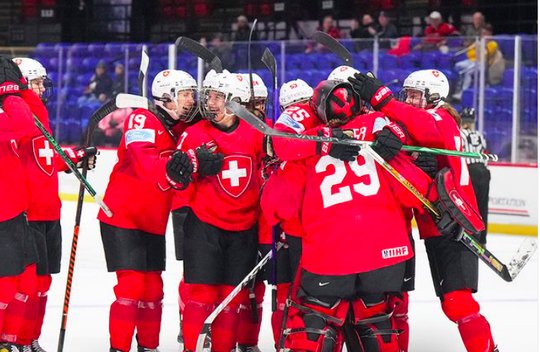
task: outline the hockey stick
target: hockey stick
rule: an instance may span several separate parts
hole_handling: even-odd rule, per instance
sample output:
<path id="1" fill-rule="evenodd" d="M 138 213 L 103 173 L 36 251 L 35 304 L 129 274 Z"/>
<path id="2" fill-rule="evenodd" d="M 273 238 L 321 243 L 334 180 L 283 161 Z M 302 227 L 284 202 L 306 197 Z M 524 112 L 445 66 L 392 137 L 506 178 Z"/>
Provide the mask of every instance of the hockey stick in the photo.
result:
<path id="1" fill-rule="evenodd" d="M 222 64 L 221 60 L 213 53 L 205 47 L 199 43 L 189 38 L 181 36 L 176 39 L 175 44 L 177 48 L 184 49 L 197 57 L 201 58 L 204 61 L 209 64 L 209 67 L 219 73 L 223 72 Z"/>
<path id="2" fill-rule="evenodd" d="M 147 97 L 147 87 L 146 82 L 147 72 L 149 64 L 149 59 L 148 50 L 146 46 L 147 45 L 144 45 L 141 54 L 141 60 L 138 78 L 138 82 L 139 94 L 143 96 L 143 97 Z"/>
<path id="3" fill-rule="evenodd" d="M 498 275 L 506 281 L 510 282 L 514 280 L 536 251 L 537 247 L 537 240 L 530 238 L 525 239 L 518 250 L 513 257 L 509 264 L 505 265 L 473 237 L 464 231 L 461 236 L 460 241 L 473 253 Z M 436 207 L 427 199 L 406 179 L 392 166 L 386 161 L 370 147 L 365 148 L 369 155 L 373 157 L 375 161 L 391 174 L 395 178 L 417 198 L 418 198 L 435 217 L 440 217 L 440 214 Z"/>
<path id="4" fill-rule="evenodd" d="M 253 109 L 254 107 L 254 95 L 253 76 L 251 59 L 252 37 L 258 20 L 254 19 L 249 35 L 248 40 L 248 49 L 247 53 L 248 57 L 248 63 L 247 61 L 248 67 L 249 82 L 250 88 L 250 104 L 252 104 Z"/>
<path id="5" fill-rule="evenodd" d="M 339 56 L 343 62 L 344 65 L 347 65 L 352 67 L 353 63 L 352 56 L 350 52 L 337 40 L 326 33 L 320 31 L 316 31 L 311 38 L 318 43 L 323 45 L 329 49 L 332 52 Z"/>
<path id="6" fill-rule="evenodd" d="M 237 102 L 230 101 L 225 104 L 226 108 L 256 129 L 260 132 L 265 135 L 277 137 L 297 139 L 314 142 L 327 142 L 339 144 L 367 146 L 373 142 L 362 141 L 354 139 L 341 139 L 334 137 L 328 137 L 311 135 L 287 133 L 288 132 L 279 131 L 269 126 L 251 113 Z M 406 151 L 432 153 L 430 154 L 456 156 L 474 158 L 490 161 L 498 161 L 498 156 L 494 154 L 487 154 L 434 148 L 404 145 L 401 149 Z"/>
<path id="7" fill-rule="evenodd" d="M 82 211 L 85 189 L 84 185 L 81 183 L 79 191 L 77 202 L 75 222 L 72 241 L 65 292 L 63 310 L 57 350 L 59 352 L 63 351 L 66 329 L 72 283 L 78 241 L 79 231 L 82 215 Z M 85 146 L 90 146 L 92 141 L 92 137 L 95 129 L 101 120 L 109 114 L 120 107 L 116 105 L 122 105 L 123 98 L 123 94 L 118 94 L 115 100 L 112 100 L 106 103 L 93 113 L 89 119 L 86 135 Z M 86 177 L 88 169 L 88 163 L 83 163 L 82 176 Z"/>
<path id="8" fill-rule="evenodd" d="M 273 115 L 272 120 L 274 125 L 278 117 L 278 99 L 277 91 L 278 87 L 277 72 L 277 66 L 276 59 L 268 48 L 266 48 L 262 56 L 261 60 L 266 67 L 270 70 L 272 77 L 273 90 L 272 91 L 272 103 Z M 271 272 L 271 277 L 272 305 L 272 310 L 274 313 L 277 309 L 277 266 L 276 245 L 280 230 L 278 225 L 274 225 L 272 228 L 272 250 L 273 254 Z"/>
<path id="9" fill-rule="evenodd" d="M 248 274 L 231 292 L 212 312 L 206 319 L 203 324 L 203 326 L 197 340 L 196 348 L 196 352 L 202 352 L 204 347 L 205 341 L 211 342 L 211 326 L 214 320 L 250 281 L 254 279 L 257 274 L 272 257 L 272 252 L 270 250 Z M 279 243 L 277 250 L 281 249 L 284 243 Z"/>

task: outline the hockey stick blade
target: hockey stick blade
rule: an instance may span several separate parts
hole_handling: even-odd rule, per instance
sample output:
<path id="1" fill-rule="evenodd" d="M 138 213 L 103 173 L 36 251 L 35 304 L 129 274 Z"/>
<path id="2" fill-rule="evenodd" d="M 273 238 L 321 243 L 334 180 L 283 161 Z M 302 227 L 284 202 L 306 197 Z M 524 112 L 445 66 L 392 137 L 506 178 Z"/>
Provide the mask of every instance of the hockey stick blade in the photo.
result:
<path id="1" fill-rule="evenodd" d="M 149 105 L 149 100 L 144 97 L 136 95 L 124 93 L 119 93 L 116 98 L 116 106 L 119 108 L 139 108 L 148 109 Z"/>
<path id="2" fill-rule="evenodd" d="M 221 73 L 223 71 L 222 67 L 222 63 L 220 59 L 213 53 L 205 47 L 199 43 L 187 37 L 182 36 L 177 38 L 175 42 L 176 47 L 183 49 L 200 58 L 204 61 L 209 64 L 210 68 L 215 70 L 217 73 Z"/>
<path id="3" fill-rule="evenodd" d="M 520 247 L 516 253 L 507 266 L 509 274 L 512 280 L 514 280 L 531 258 L 536 251 L 538 246 L 536 238 L 526 238 L 522 243 Z"/>
<path id="4" fill-rule="evenodd" d="M 353 62 L 351 53 L 340 43 L 336 39 L 325 33 L 320 31 L 318 31 L 313 34 L 312 39 L 318 43 L 323 45 L 327 48 L 334 53 L 339 56 L 345 65 L 352 66 Z"/>
<path id="5" fill-rule="evenodd" d="M 138 81 L 139 94 L 145 97 L 147 96 L 147 90 L 145 86 L 145 79 L 147 75 L 147 72 L 149 64 L 149 58 L 148 51 L 146 47 L 143 47 L 143 49 L 141 53 L 141 60 L 139 72 Z"/>
<path id="6" fill-rule="evenodd" d="M 363 147 L 370 145 L 372 142 L 358 140 L 356 139 L 342 139 L 334 137 L 330 137 L 311 135 L 296 134 L 279 131 L 269 126 L 263 121 L 259 119 L 244 107 L 238 103 L 233 101 L 226 102 L 226 108 L 234 114 L 249 124 L 263 134 L 270 136 L 286 138 L 290 138 L 314 142 L 328 142 L 337 144 L 354 145 L 359 145 Z M 424 152 L 439 155 L 445 155 L 484 159 L 493 161 L 497 160 L 497 156 L 492 154 L 486 154 L 451 150 L 404 145 L 401 150 Z"/>
<path id="7" fill-rule="evenodd" d="M 265 49 L 262 56 L 261 61 L 271 72 L 274 78 L 275 76 L 276 78 L 276 60 L 274 56 L 269 49 L 270 48 L 265 48 Z"/>

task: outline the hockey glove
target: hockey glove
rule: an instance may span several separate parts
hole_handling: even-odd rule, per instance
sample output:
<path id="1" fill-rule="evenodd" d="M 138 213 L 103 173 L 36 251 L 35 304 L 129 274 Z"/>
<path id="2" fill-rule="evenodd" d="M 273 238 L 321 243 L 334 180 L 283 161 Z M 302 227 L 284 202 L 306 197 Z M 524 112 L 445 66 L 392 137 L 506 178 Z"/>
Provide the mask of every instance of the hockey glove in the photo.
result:
<path id="1" fill-rule="evenodd" d="M 381 131 L 376 134 L 376 137 L 374 142 L 371 146 L 374 151 L 381 156 L 384 160 L 389 161 L 395 157 L 400 151 L 403 145 L 407 139 L 407 134 L 405 129 L 394 123 L 390 123 L 384 127 Z"/>
<path id="2" fill-rule="evenodd" d="M 358 155 L 360 150 L 360 145 L 353 145 L 339 144 L 327 142 L 317 142 L 317 154 L 322 155 L 329 155 L 334 158 L 344 161 L 354 161 Z M 354 139 L 346 134 L 341 129 L 337 128 L 332 129 L 328 127 L 324 127 L 322 130 L 318 131 L 318 136 L 333 137 L 341 139 Z"/>
<path id="3" fill-rule="evenodd" d="M 357 73 L 352 77 L 347 78 L 352 85 L 353 88 L 360 96 L 364 100 L 370 103 L 375 110 L 379 110 L 392 99 L 392 93 L 390 89 L 384 85 L 369 72 L 368 75 L 361 73 Z"/>
<path id="4" fill-rule="evenodd" d="M 0 55 L 0 95 L 17 93 L 21 90 L 27 89 L 28 87 L 26 80 L 23 76 L 17 64 L 10 59 Z"/>
<path id="5" fill-rule="evenodd" d="M 195 150 L 188 150 L 187 154 L 188 154 L 193 164 L 194 169 L 193 172 L 198 172 L 199 176 L 203 177 L 210 176 L 218 174 L 221 170 L 223 165 L 224 155 L 221 153 L 215 153 L 216 147 L 217 147 L 213 141 L 202 145 Z"/>
<path id="6" fill-rule="evenodd" d="M 430 178 L 434 179 L 437 173 L 438 169 L 438 164 L 436 156 L 434 154 L 426 153 L 417 153 L 416 159 L 413 160 L 414 164 L 425 172 Z"/>
<path id="7" fill-rule="evenodd" d="M 87 161 L 88 171 L 94 169 L 95 167 L 97 156 L 99 154 L 97 148 L 93 146 L 87 147 L 80 146 L 75 148 L 62 148 L 65 153 L 69 158 L 76 166 L 78 168 L 82 168 L 85 161 Z M 64 172 L 68 173 L 72 173 L 69 169 Z"/>
<path id="8" fill-rule="evenodd" d="M 171 186 L 175 189 L 180 190 L 186 189 L 191 181 L 191 176 L 193 172 L 194 168 L 192 161 L 188 154 L 182 151 L 176 150 L 172 155 L 166 165 L 166 172 L 167 180 Z"/>

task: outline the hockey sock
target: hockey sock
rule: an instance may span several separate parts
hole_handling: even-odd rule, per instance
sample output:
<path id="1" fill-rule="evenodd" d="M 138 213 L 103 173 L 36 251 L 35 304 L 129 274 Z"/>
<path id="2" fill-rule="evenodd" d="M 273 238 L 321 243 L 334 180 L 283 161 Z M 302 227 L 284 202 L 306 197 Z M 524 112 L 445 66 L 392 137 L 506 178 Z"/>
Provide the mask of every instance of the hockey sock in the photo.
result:
<path id="1" fill-rule="evenodd" d="M 123 351 L 129 351 L 131 346 L 133 335 L 135 328 L 138 311 L 138 301 L 126 298 L 119 298 L 113 302 L 110 309 L 109 326 L 110 339 L 111 347 Z"/>
<path id="2" fill-rule="evenodd" d="M 288 283 L 284 284 L 277 284 L 277 307 L 276 311 L 272 313 L 271 322 L 275 344 L 275 346 L 278 346 L 281 337 L 283 317 L 284 315 L 284 311 L 291 284 Z"/>
<path id="3" fill-rule="evenodd" d="M 143 300 L 139 302 L 137 321 L 137 338 L 139 346 L 152 349 L 158 348 L 159 342 L 159 336 L 161 324 L 163 291 L 163 283 L 161 277 L 161 273 L 152 272 L 146 274 L 146 283 L 145 292 L 143 296 Z"/>
<path id="4" fill-rule="evenodd" d="M 182 328 L 184 340 L 184 349 L 192 351 L 196 349 L 197 338 L 202 328 L 205 319 L 210 315 L 214 308 L 218 299 L 219 287 L 215 285 L 195 284 L 185 284 L 185 288 L 189 299 L 185 303 L 185 307 L 183 313 Z"/>
<path id="5" fill-rule="evenodd" d="M 238 305 L 234 305 L 232 303 L 224 309 L 217 317 L 212 324 L 212 351 L 219 352 L 229 352 L 235 348 L 238 329 L 239 318 Z"/>
<path id="6" fill-rule="evenodd" d="M 442 307 L 444 312 L 450 320 L 458 324 L 458 328 L 464 344 L 468 352 L 479 352 L 492 351 L 495 346 L 492 336 L 490 326 L 486 319 L 479 312 L 480 307 L 469 290 L 457 290 L 444 294 L 442 302 Z"/>
<path id="7" fill-rule="evenodd" d="M 17 292 L 17 283 L 18 281 L 16 276 L 8 276 L 4 277 L 0 277 L 0 287 L 2 288 L 0 291 L 0 337 L 3 331 L 3 328 L 6 312 L 8 305 L 14 298 L 14 297 Z"/>
<path id="8" fill-rule="evenodd" d="M 44 320 L 44 318 L 46 310 L 46 306 L 48 298 L 48 296 L 46 293 L 43 295 L 39 295 L 38 298 L 37 317 L 36 321 L 34 325 L 33 338 L 31 339 L 36 340 L 40 338 L 41 332 Z"/>
<path id="9" fill-rule="evenodd" d="M 249 296 L 244 300 L 242 305 L 240 305 L 239 314 L 239 321 L 237 341 L 240 344 L 247 346 L 256 346 L 258 343 L 261 325 L 263 308 L 262 307 L 265 290 L 265 284 L 261 281 L 257 281 L 254 292 L 257 308 L 257 315 L 258 319 L 256 323 L 253 320 L 253 315 L 251 303 Z"/>
<path id="10" fill-rule="evenodd" d="M 28 298 L 24 304 L 24 319 L 18 334 L 16 343 L 22 345 L 29 345 L 33 339 L 33 335 L 37 320 L 38 316 L 39 302 L 39 298 L 33 295 Z"/>

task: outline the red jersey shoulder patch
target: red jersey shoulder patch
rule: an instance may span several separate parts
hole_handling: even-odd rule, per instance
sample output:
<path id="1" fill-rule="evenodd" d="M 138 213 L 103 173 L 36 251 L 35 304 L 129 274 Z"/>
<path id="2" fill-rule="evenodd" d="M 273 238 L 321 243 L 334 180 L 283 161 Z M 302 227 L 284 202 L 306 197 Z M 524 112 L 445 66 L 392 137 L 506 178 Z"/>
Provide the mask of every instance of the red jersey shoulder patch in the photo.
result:
<path id="1" fill-rule="evenodd" d="M 234 198 L 240 197 L 246 190 L 251 181 L 253 164 L 252 158 L 248 156 L 238 155 L 229 155 L 224 157 L 223 167 L 220 173 L 217 175 L 218 181 L 223 190 L 229 195 Z"/>

